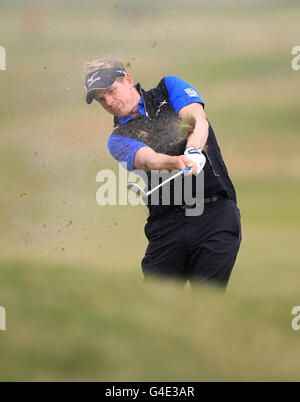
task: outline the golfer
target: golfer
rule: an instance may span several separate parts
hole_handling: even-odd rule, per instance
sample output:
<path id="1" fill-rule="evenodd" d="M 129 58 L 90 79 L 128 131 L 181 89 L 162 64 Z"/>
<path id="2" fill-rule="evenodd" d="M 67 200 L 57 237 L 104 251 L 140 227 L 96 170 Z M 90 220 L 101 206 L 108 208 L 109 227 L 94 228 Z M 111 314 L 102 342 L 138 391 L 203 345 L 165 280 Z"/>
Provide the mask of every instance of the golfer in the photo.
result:
<path id="1" fill-rule="evenodd" d="M 174 201 L 176 197 L 176 187 L 171 180 L 171 195 L 169 205 L 164 205 L 161 195 L 156 203 L 148 202 L 149 214 L 145 230 L 149 243 L 142 261 L 142 269 L 146 280 L 152 276 L 179 280 L 183 283 L 190 281 L 191 285 L 204 282 L 218 284 L 226 288 L 239 250 L 241 239 L 240 213 L 237 204 L 235 191 L 224 162 L 213 130 L 205 115 L 203 101 L 195 88 L 180 78 L 173 76 L 167 76 L 161 79 L 155 88 L 145 91 L 139 84 L 135 84 L 122 63 L 112 58 L 87 62 L 85 66 L 86 100 L 89 105 L 94 100 L 114 117 L 114 129 L 108 140 L 108 147 L 111 154 L 118 162 L 126 162 L 129 171 L 137 169 L 145 171 L 149 177 L 148 186 L 150 191 L 152 172 L 161 170 L 174 171 L 188 167 L 193 187 L 200 176 L 204 176 L 203 207 L 201 214 L 192 215 L 185 213 L 192 205 L 186 205 L 183 197 L 180 205 Z M 191 129 L 182 137 L 181 126 L 187 122 Z M 181 177 L 181 181 L 187 180 L 188 176 Z"/>

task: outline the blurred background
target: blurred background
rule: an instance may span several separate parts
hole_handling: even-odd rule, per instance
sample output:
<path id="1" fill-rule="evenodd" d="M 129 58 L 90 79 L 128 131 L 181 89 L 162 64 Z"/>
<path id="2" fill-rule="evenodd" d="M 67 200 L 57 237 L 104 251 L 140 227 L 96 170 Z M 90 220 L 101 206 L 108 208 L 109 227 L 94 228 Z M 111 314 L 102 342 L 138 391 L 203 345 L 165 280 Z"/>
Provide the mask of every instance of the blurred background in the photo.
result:
<path id="1" fill-rule="evenodd" d="M 0 331 L 0 380 L 196 381 L 299 380 L 300 366 L 296 353 L 300 340 L 300 333 L 291 329 L 291 307 L 300 304 L 299 243 L 300 203 L 300 129 L 299 96 L 300 72 L 292 69 L 292 48 L 300 44 L 300 4 L 296 1 L 220 1 L 172 0 L 144 2 L 135 0 L 95 1 L 62 0 L 16 1 L 0 0 L 0 45 L 6 49 L 6 70 L 0 72 L 0 305 L 6 308 L 7 331 Z M 112 55 L 124 61 L 130 75 L 146 89 L 154 87 L 164 75 L 177 75 L 197 88 L 206 105 L 206 114 L 214 129 L 236 190 L 242 217 L 243 241 L 225 298 L 215 289 L 203 286 L 191 293 L 188 285 L 183 292 L 171 284 L 143 286 L 140 264 L 147 244 L 143 231 L 148 209 L 142 206 L 99 206 L 96 202 L 96 173 L 102 169 L 111 169 L 118 173 L 118 163 L 110 156 L 106 143 L 112 129 L 112 119 L 95 103 L 86 105 L 83 74 L 84 61 Z"/>

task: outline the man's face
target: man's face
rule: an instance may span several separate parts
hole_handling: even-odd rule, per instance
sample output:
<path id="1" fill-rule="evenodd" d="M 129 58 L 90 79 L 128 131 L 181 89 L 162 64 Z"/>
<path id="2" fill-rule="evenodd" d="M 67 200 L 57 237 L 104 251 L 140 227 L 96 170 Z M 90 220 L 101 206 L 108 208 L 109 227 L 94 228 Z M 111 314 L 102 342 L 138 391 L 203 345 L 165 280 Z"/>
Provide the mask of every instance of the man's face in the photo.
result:
<path id="1" fill-rule="evenodd" d="M 138 105 L 140 96 L 135 88 L 132 79 L 127 73 L 124 77 L 122 82 L 115 80 L 111 87 L 107 89 L 101 90 L 95 90 L 95 98 L 103 107 L 106 111 L 113 115 L 121 118 L 124 117 L 137 114 L 138 112 Z"/>

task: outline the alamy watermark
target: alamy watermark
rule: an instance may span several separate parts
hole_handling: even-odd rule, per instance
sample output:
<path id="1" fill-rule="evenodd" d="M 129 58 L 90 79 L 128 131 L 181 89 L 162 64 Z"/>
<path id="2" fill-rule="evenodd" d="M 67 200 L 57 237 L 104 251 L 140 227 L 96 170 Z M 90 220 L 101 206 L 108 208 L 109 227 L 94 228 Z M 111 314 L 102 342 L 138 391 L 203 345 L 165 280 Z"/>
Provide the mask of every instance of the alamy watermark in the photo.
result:
<path id="1" fill-rule="evenodd" d="M 292 309 L 291 314 L 296 316 L 292 319 L 292 328 L 295 332 L 296 331 L 300 330 L 300 306 L 294 306 Z"/>
<path id="2" fill-rule="evenodd" d="M 169 172 L 165 170 L 152 170 L 148 177 L 146 172 L 142 170 L 135 170 L 128 173 L 126 162 L 119 164 L 118 180 L 115 172 L 111 170 L 101 170 L 97 173 L 96 182 L 102 183 L 96 193 L 96 201 L 99 206 L 112 205 L 131 205 L 135 206 L 140 205 L 166 205 L 185 206 L 185 216 L 197 216 L 202 214 L 204 209 L 204 172 L 202 171 L 198 176 L 186 175 L 182 181 L 182 175 L 172 180 L 172 178 L 177 171 Z M 153 189 L 163 181 L 171 179 L 168 183 L 164 184 L 160 189 L 155 191 L 149 196 L 142 195 L 128 189 L 128 184 L 133 182 L 143 187 L 147 190 L 149 188 Z"/>
<path id="3" fill-rule="evenodd" d="M 292 49 L 291 54 L 296 56 L 292 59 L 291 66 L 294 71 L 296 71 L 300 70 L 300 46 L 294 46 Z"/>
<path id="4" fill-rule="evenodd" d="M 6 312 L 4 307 L 0 306 L 0 331 L 5 331 L 6 329 Z"/>
<path id="5" fill-rule="evenodd" d="M 0 70 L 6 70 L 6 49 L 4 47 L 0 46 Z"/>

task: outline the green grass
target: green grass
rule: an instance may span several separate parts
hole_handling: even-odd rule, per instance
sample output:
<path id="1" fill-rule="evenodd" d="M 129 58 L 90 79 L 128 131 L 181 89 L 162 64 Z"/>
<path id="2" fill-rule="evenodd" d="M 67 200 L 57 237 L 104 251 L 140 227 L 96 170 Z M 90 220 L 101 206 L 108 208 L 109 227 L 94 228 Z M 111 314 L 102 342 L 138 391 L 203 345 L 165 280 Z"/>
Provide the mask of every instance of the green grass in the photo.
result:
<path id="1" fill-rule="evenodd" d="M 254 380 L 299 380 L 299 365 L 295 353 L 300 335 L 291 329 L 291 307 L 296 303 L 291 295 L 285 294 L 276 299 L 269 294 L 263 295 L 239 294 L 229 290 L 225 299 L 215 288 L 198 288 L 192 295 L 179 289 L 175 286 L 154 284 L 142 286 L 136 274 L 127 268 L 115 275 L 104 269 L 96 271 L 83 268 L 45 265 L 41 266 L 18 262 L 1 263 L 1 299 L 5 304 L 7 315 L 7 331 L 0 334 L 1 340 L 0 380 L 48 380 L 151 381 L 194 381 L 235 380 L 239 381 Z"/>

